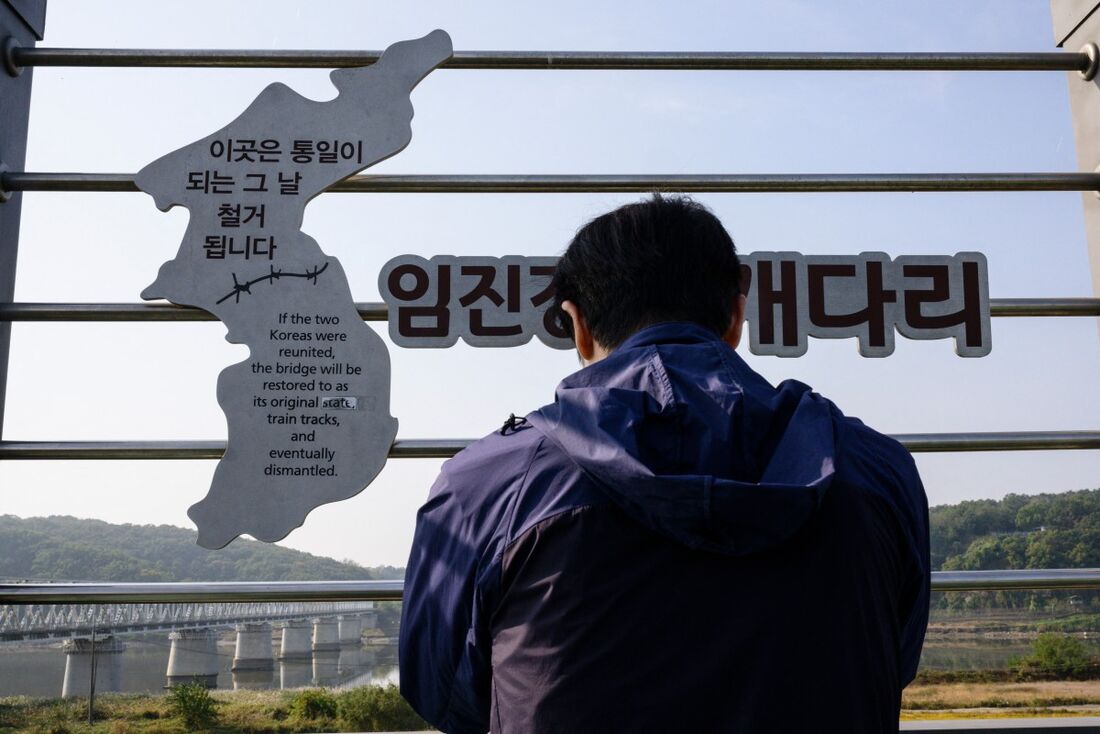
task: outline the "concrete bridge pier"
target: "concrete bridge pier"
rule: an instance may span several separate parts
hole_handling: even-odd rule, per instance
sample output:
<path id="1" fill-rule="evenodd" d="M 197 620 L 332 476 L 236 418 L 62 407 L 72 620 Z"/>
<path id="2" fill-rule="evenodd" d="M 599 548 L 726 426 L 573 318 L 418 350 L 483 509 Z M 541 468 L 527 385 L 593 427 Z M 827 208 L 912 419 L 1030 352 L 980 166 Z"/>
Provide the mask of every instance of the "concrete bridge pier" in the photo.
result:
<path id="1" fill-rule="evenodd" d="M 338 633 L 338 625 L 337 620 L 330 618 L 313 618 L 312 650 L 315 652 L 320 651 L 338 651 L 340 647 L 340 643 Z"/>
<path id="2" fill-rule="evenodd" d="M 358 645 L 341 647 L 338 659 L 338 672 L 342 679 L 358 676 L 363 672 L 363 651 Z"/>
<path id="3" fill-rule="evenodd" d="M 274 666 L 272 651 L 272 635 L 270 623 L 246 623 L 234 625 L 237 634 L 235 652 L 231 670 L 235 672 L 240 671 L 265 671 L 272 670 Z"/>
<path id="4" fill-rule="evenodd" d="M 311 687 L 313 679 L 313 664 L 309 657 L 296 659 L 281 660 L 279 664 L 279 687 L 284 690 Z"/>
<path id="5" fill-rule="evenodd" d="M 220 667 L 216 648 L 217 638 L 214 630 L 207 628 L 191 630 L 180 630 L 170 633 L 169 638 L 171 642 L 167 672 L 167 684 L 171 686 L 194 682 L 199 682 L 210 688 L 216 688 L 218 672 Z"/>
<path id="6" fill-rule="evenodd" d="M 378 629 L 377 611 L 367 611 L 362 616 L 362 626 L 364 630 L 371 629 Z"/>
<path id="7" fill-rule="evenodd" d="M 362 642 L 363 618 L 358 615 L 342 615 L 338 617 L 339 643 L 341 647 L 360 646 Z"/>
<path id="8" fill-rule="evenodd" d="M 271 688 L 274 680 L 274 673 L 273 668 L 265 670 L 234 670 L 232 674 L 233 690 L 266 690 Z"/>
<path id="9" fill-rule="evenodd" d="M 339 668 L 340 653 L 338 648 L 315 651 L 312 661 L 312 686 L 329 686 L 339 683 L 342 677 Z"/>
<path id="10" fill-rule="evenodd" d="M 279 660 L 309 659 L 312 654 L 312 624 L 305 620 L 289 620 L 280 624 L 281 636 Z"/>
<path id="11" fill-rule="evenodd" d="M 74 638 L 63 641 L 62 648 L 66 656 L 66 662 L 62 688 L 62 698 L 67 698 L 88 696 L 90 689 L 93 651 L 93 641 L 88 638 Z M 96 671 L 95 682 L 95 692 L 116 692 L 121 690 L 122 663 L 120 654 L 126 648 L 121 641 L 111 636 L 96 638 L 94 645 Z"/>

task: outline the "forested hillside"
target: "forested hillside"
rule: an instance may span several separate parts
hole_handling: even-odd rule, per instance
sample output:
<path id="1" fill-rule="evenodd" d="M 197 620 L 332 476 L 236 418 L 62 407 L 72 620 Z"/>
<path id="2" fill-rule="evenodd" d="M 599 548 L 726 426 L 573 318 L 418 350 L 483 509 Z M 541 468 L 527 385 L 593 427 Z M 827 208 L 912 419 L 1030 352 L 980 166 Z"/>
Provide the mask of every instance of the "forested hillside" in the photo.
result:
<path id="1" fill-rule="evenodd" d="M 1000 500 L 978 500 L 934 507 L 930 510 L 932 568 L 947 570 L 978 570 L 1044 568 L 1100 567 L 1100 489 L 1053 494 L 1026 495 L 1010 494 Z"/>
<path id="2" fill-rule="evenodd" d="M 64 516 L 25 519 L 0 514 L 0 579 L 131 581 L 327 580 L 386 578 L 401 578 L 404 570 L 391 567 L 367 568 L 256 541 L 239 539 L 220 551 L 209 551 L 196 545 L 196 531 L 165 525 L 118 525 Z M 930 509 L 932 566 L 936 570 L 984 570 L 1022 568 L 1100 567 L 1100 489 L 1055 494 L 1025 495 L 1010 494 L 1000 500 L 978 500 L 934 507 Z"/>
<path id="3" fill-rule="evenodd" d="M 222 550 L 210 551 L 197 546 L 195 531 L 166 525 L 117 525 L 100 521 L 62 516 L 23 519 L 9 515 L 0 515 L 0 579 L 115 581 L 347 580 L 381 578 L 401 578 L 404 570 L 391 567 L 366 568 L 353 564 L 251 540 L 238 539 Z"/>

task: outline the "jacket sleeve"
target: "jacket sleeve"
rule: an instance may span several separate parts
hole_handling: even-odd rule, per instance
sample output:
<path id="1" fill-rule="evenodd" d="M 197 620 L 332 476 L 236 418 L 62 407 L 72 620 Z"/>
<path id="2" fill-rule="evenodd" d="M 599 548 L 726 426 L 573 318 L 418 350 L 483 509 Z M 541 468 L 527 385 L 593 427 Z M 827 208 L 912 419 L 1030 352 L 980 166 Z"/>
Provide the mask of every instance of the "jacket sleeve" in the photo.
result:
<path id="1" fill-rule="evenodd" d="M 502 528 L 514 496 L 505 475 L 515 470 L 516 458 L 496 455 L 475 445 L 447 463 L 431 490 L 427 503 L 419 510 L 411 554 L 406 569 L 399 650 L 401 693 L 422 717 L 444 732 L 461 734 L 486 732 L 489 728 L 491 677 L 491 644 L 489 623 L 500 582 L 499 554 L 503 545 Z"/>
<path id="2" fill-rule="evenodd" d="M 895 572 L 896 584 L 892 590 L 896 597 L 897 660 L 899 685 L 904 687 L 914 679 L 918 667 L 929 615 L 930 583 L 930 558 L 929 513 L 926 493 L 913 457 L 900 443 L 872 431 L 856 420 L 849 418 L 849 423 L 864 440 L 859 444 L 849 444 L 849 450 L 863 454 L 864 460 L 860 470 L 868 477 L 865 487 L 883 500 L 895 518 L 894 532 L 896 539 L 899 563 Z"/>
<path id="3" fill-rule="evenodd" d="M 909 541 L 912 551 L 908 574 L 904 583 L 900 613 L 899 682 L 904 687 L 915 678 L 919 662 L 929 616 L 930 590 L 930 564 L 929 510 L 925 491 L 914 464 L 907 489 L 911 534 Z"/>

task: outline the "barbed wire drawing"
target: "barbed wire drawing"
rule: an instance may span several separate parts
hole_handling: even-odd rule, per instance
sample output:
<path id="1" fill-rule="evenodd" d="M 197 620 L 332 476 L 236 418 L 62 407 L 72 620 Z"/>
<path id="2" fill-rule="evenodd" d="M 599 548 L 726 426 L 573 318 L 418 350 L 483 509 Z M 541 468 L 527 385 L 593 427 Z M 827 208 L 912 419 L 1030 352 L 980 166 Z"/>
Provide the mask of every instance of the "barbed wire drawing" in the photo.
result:
<path id="1" fill-rule="evenodd" d="M 283 278 L 304 278 L 316 285 L 318 276 L 328 268 L 329 263 L 325 263 L 323 266 L 315 267 L 302 273 L 292 272 L 285 272 L 281 270 L 276 270 L 272 265 L 269 274 L 241 283 L 239 283 L 236 272 L 232 273 L 233 289 L 215 303 L 220 304 L 233 297 L 236 303 L 239 303 L 241 294 L 251 294 L 251 286 L 266 282 L 271 282 Z"/>

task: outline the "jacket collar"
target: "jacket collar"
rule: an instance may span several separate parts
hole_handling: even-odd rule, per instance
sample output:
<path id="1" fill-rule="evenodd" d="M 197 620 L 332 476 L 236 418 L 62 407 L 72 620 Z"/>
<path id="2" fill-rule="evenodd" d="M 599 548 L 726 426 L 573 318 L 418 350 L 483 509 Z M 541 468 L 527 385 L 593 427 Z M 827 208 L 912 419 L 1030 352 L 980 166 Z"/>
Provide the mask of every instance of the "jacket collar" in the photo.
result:
<path id="1" fill-rule="evenodd" d="M 659 344 L 677 343 L 686 344 L 721 341 L 720 337 L 712 331 L 700 325 L 690 322 L 663 322 L 643 328 L 624 341 L 613 353 L 630 349 Z"/>

